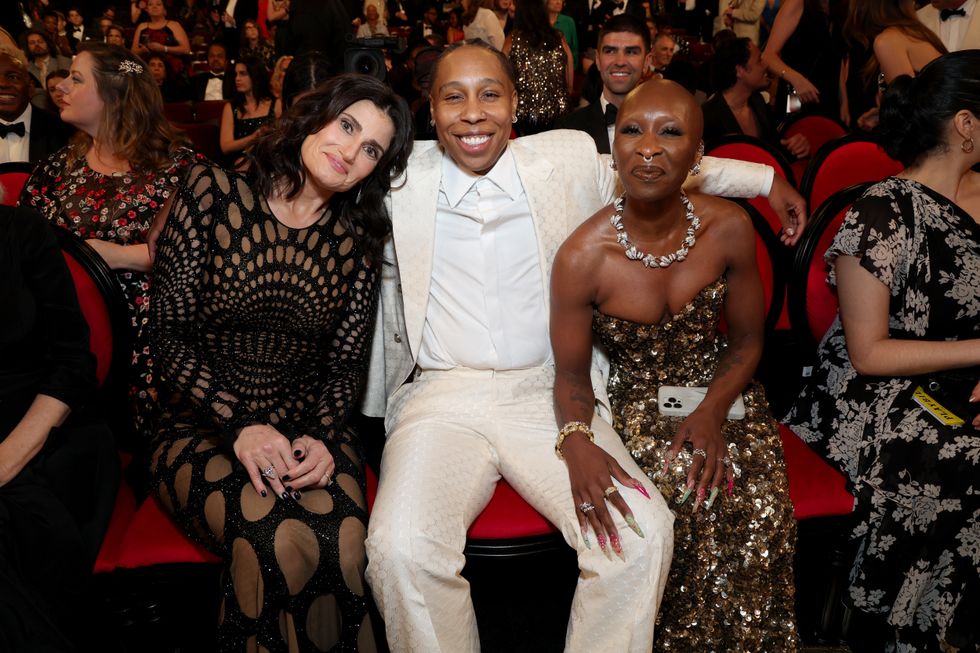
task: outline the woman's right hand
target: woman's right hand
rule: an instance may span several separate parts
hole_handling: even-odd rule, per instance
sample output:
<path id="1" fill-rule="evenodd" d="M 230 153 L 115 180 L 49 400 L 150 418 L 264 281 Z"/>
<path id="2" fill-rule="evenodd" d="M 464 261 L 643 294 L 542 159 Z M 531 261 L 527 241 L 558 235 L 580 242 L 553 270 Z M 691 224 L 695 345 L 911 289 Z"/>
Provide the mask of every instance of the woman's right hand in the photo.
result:
<path id="1" fill-rule="evenodd" d="M 266 497 L 266 483 L 279 498 L 290 498 L 281 479 L 286 476 L 300 463 L 293 458 L 291 443 L 287 438 L 270 425 L 256 424 L 241 429 L 234 443 L 233 449 L 236 456 L 245 468 L 256 492 Z"/>
<path id="2" fill-rule="evenodd" d="M 804 103 L 814 103 L 819 101 L 819 91 L 803 74 L 795 73 L 791 81 L 787 75 L 787 81 L 792 84 L 797 94 Z"/>
<path id="3" fill-rule="evenodd" d="M 695 511 L 707 500 L 709 508 L 717 496 L 722 479 L 727 475 L 729 495 L 734 484 L 734 473 L 728 455 L 727 444 L 720 428 L 720 422 L 703 413 L 695 411 L 682 422 L 672 441 L 665 467 L 677 456 L 686 441 L 693 445 L 692 461 L 688 471 L 687 489 L 681 501 L 682 504 L 693 492 L 696 498 L 694 507 Z"/>

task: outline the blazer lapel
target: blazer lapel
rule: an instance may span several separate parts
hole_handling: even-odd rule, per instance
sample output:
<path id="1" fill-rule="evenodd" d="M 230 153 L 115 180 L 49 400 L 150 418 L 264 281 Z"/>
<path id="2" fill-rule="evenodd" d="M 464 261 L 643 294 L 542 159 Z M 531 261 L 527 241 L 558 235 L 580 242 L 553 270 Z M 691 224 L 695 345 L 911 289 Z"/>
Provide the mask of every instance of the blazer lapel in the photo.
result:
<path id="1" fill-rule="evenodd" d="M 436 214 L 442 163 L 442 152 L 434 143 L 431 148 L 412 157 L 408 167 L 408 173 L 402 188 L 392 193 L 392 228 L 404 307 L 405 325 L 413 357 L 418 355 L 426 312 L 431 278 Z"/>
<path id="2" fill-rule="evenodd" d="M 600 154 L 611 154 L 611 144 L 609 140 L 608 130 L 604 113 L 601 106 L 601 102 L 598 99 L 591 104 L 593 118 L 590 123 L 593 138 L 596 142 L 597 150 Z"/>

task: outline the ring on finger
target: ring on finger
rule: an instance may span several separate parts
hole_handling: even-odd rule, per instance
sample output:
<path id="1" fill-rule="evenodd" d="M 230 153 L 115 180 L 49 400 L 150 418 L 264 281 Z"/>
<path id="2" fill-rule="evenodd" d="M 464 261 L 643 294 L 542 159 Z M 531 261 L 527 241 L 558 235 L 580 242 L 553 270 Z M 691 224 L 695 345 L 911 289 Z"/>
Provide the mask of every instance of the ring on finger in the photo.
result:
<path id="1" fill-rule="evenodd" d="M 271 479 L 276 478 L 275 469 L 273 465 L 269 465 L 269 466 L 260 472 L 262 476 Z"/>
<path id="2" fill-rule="evenodd" d="M 732 463 L 730 458 L 726 456 L 726 457 L 721 458 L 720 460 L 723 465 L 723 466 L 727 467 L 731 466 Z"/>
<path id="3" fill-rule="evenodd" d="M 586 502 L 581 503 L 578 507 L 583 514 L 587 514 L 595 509 L 595 505 L 590 502 L 586 501 Z"/>
<path id="4" fill-rule="evenodd" d="M 619 491 L 615 486 L 611 485 L 605 489 L 603 493 L 605 497 L 609 497 L 611 495 L 615 493 L 618 493 Z"/>
<path id="5" fill-rule="evenodd" d="M 706 458 L 707 458 L 707 453 L 704 449 L 696 448 L 692 450 L 692 456 L 700 456 Z"/>

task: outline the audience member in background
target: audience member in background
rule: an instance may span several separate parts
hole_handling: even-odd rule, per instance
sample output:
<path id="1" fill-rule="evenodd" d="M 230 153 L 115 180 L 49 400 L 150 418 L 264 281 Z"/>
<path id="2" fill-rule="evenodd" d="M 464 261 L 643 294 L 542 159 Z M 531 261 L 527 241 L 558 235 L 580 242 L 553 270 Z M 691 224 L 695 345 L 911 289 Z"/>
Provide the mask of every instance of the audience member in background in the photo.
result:
<path id="1" fill-rule="evenodd" d="M 676 42 L 670 34 L 666 32 L 660 32 L 652 44 L 652 55 L 649 70 L 653 75 L 663 78 L 667 71 L 668 67 L 673 59 L 677 46 Z"/>
<path id="2" fill-rule="evenodd" d="M 131 48 L 134 54 L 145 56 L 150 53 L 159 53 L 167 57 L 172 71 L 176 74 L 182 73 L 184 69 L 184 61 L 182 57 L 190 54 L 190 43 L 184 28 L 176 21 L 172 21 L 167 19 L 163 0 L 147 0 L 146 7 L 148 18 L 146 22 L 142 22 L 136 27 Z"/>
<path id="3" fill-rule="evenodd" d="M 422 17 L 418 22 L 413 30 L 409 40 L 413 47 L 416 45 L 427 42 L 427 39 L 432 36 L 440 36 L 445 42 L 445 31 L 438 19 L 438 9 L 433 5 L 427 5 L 422 13 Z"/>
<path id="4" fill-rule="evenodd" d="M 794 615 L 793 562 L 796 532 L 778 425 L 770 412 L 763 388 L 751 380 L 762 353 L 765 310 L 756 259 L 756 234 L 751 222 L 740 208 L 723 200 L 680 190 L 687 177 L 700 166 L 701 113 L 694 98 L 676 83 L 652 80 L 629 95 L 619 109 L 613 159 L 624 195 L 578 227 L 557 252 L 551 282 L 551 338 L 556 368 L 554 394 L 558 424 L 591 420 L 596 401 L 590 378 L 594 336 L 610 359 L 608 395 L 615 429 L 646 476 L 652 479 L 674 514 L 674 548 L 668 581 L 654 632 L 654 651 L 797 651 L 799 644 Z M 579 434 L 565 440 L 563 450 L 576 497 L 592 483 L 589 442 Z M 658 409 L 658 390 L 666 386 L 708 387 L 704 401 L 686 416 L 671 416 Z M 725 418 L 734 402 L 744 400 L 744 416 L 734 419 Z M 621 490 L 614 486 L 605 499 L 614 503 Z M 717 330 L 722 317 L 727 325 L 724 336 Z M 626 251 L 643 248 L 636 258 Z M 742 619 L 752 614 L 751 629 Z"/>
<path id="5" fill-rule="evenodd" d="M 69 70 L 57 70 L 49 73 L 45 81 L 45 85 L 48 95 L 49 100 L 59 113 L 64 108 L 63 93 L 58 87 L 61 82 L 69 77 Z"/>
<path id="6" fill-rule="evenodd" d="M 74 54 L 67 37 L 66 32 L 62 23 L 66 22 L 63 14 L 59 11 L 49 9 L 44 12 L 42 16 L 42 22 L 43 30 L 56 47 L 52 52 L 56 51 L 63 56 L 70 58 Z"/>
<path id="7" fill-rule="evenodd" d="M 408 0 L 387 0 L 386 5 L 386 22 L 391 27 L 406 28 L 411 27 L 410 16 L 413 6 Z"/>
<path id="8" fill-rule="evenodd" d="M 738 37 L 744 37 L 748 38 L 757 45 L 759 44 L 760 28 L 760 22 L 763 10 L 766 5 L 767 0 L 719 0 L 719 14 L 716 23 L 716 33 L 719 29 L 726 28 L 733 30 Z"/>
<path id="9" fill-rule="evenodd" d="M 314 51 L 294 57 L 283 76 L 281 97 L 282 111 L 287 111 L 298 98 L 316 88 L 331 78 L 334 74 L 331 62 L 322 53 Z"/>
<path id="10" fill-rule="evenodd" d="M 561 13 L 565 6 L 565 0 L 546 0 L 546 4 L 549 22 L 552 27 L 561 33 L 570 50 L 572 59 L 572 67 L 573 71 L 578 68 L 579 63 L 579 49 L 577 31 L 574 20 L 568 16 Z"/>
<path id="11" fill-rule="evenodd" d="M 798 435 L 845 474 L 856 500 L 854 537 L 860 540 L 846 601 L 856 611 L 854 651 L 975 651 L 980 641 L 976 620 L 980 610 L 980 585 L 976 545 L 980 511 L 980 459 L 980 419 L 975 401 L 980 397 L 980 305 L 976 299 L 980 274 L 980 224 L 953 202 L 961 179 L 980 157 L 980 52 L 973 49 L 946 55 L 925 66 L 915 78 L 900 76 L 887 89 L 882 100 L 880 128 L 887 152 L 907 166 L 903 172 L 872 187 L 854 204 L 826 254 L 840 301 L 839 315 L 818 348 L 819 362 L 787 421 Z"/>
<path id="12" fill-rule="evenodd" d="M 731 134 L 744 134 L 758 138 L 773 148 L 784 149 L 790 160 L 808 157 L 812 150 L 804 134 L 797 134 L 786 139 L 780 138 L 774 116 L 761 91 L 769 87 L 769 77 L 759 49 L 749 38 L 730 38 L 721 42 L 715 51 L 712 61 L 712 81 L 715 92 L 702 106 L 704 117 L 704 140 L 710 144 L 723 136 Z"/>
<path id="13" fill-rule="evenodd" d="M 20 39 L 21 48 L 25 53 L 28 59 L 27 71 L 31 74 L 38 83 L 43 83 L 50 71 L 71 68 L 71 58 L 60 55 L 50 37 L 42 31 L 34 29 L 29 29 L 22 33 Z M 43 90 L 39 88 L 35 97 L 41 107 L 53 111 L 53 107 L 49 106 Z"/>
<path id="14" fill-rule="evenodd" d="M 151 469 L 158 498 L 186 532 L 225 560 L 218 650 L 376 651 L 364 576 L 367 511 L 363 448 L 348 419 L 355 413 L 367 366 L 383 260 L 382 245 L 391 228 L 384 201 L 393 177 L 403 172 L 412 145 L 410 119 L 405 103 L 380 81 L 361 75 L 341 75 L 304 96 L 255 144 L 248 177 L 213 166 L 193 166 L 170 211 L 156 254 L 152 344 L 160 359 L 164 412 L 158 428 Z"/>
<path id="15" fill-rule="evenodd" d="M 67 17 L 68 24 L 66 36 L 69 44 L 73 53 L 77 52 L 78 45 L 86 40 L 91 40 L 93 35 L 85 25 L 83 16 L 77 6 L 73 6 L 68 9 Z"/>
<path id="16" fill-rule="evenodd" d="M 0 639 L 5 651 L 82 651 L 105 639 L 93 614 L 98 604 L 91 586 L 91 572 L 112 512 L 119 478 L 118 461 L 112 435 L 91 409 L 96 387 L 96 363 L 89 349 L 89 329 L 79 307 L 72 279 L 52 228 L 33 210 L 0 205 L 0 357 L 0 596 Z"/>
<path id="17" fill-rule="evenodd" d="M 257 59 L 263 64 L 267 71 L 272 71 L 275 59 L 275 49 L 273 45 L 263 38 L 255 20 L 249 19 L 244 22 L 241 31 L 241 38 L 239 48 L 239 60 L 251 58 Z"/>
<path id="18" fill-rule="evenodd" d="M 546 5 L 542 0 L 515 0 L 518 6 L 513 30 L 506 38 L 503 50 L 509 57 L 516 75 L 516 88 L 518 101 L 516 127 L 519 134 L 527 135 L 552 129 L 558 119 L 569 110 L 569 94 L 573 83 L 574 65 L 571 51 L 561 32 L 552 27 L 548 17 Z"/>
<path id="19" fill-rule="evenodd" d="M 464 9 L 463 20 L 463 27 L 466 40 L 479 39 L 489 44 L 498 50 L 503 50 L 505 36 L 499 21 L 493 11 L 484 5 L 488 4 L 491 8 L 493 0 L 461 0 L 461 5 Z"/>
<path id="20" fill-rule="evenodd" d="M 225 105 L 220 126 L 220 146 L 223 153 L 229 157 L 229 161 L 234 162 L 238 161 L 240 156 L 255 140 L 261 127 L 269 123 L 281 114 L 282 105 L 273 97 L 269 84 L 268 74 L 263 64 L 257 59 L 248 58 L 235 63 L 234 68 L 236 94 L 229 103 Z"/>
<path id="21" fill-rule="evenodd" d="M 919 20 L 941 39 L 947 50 L 951 52 L 966 49 L 980 49 L 980 11 L 975 0 L 932 0 L 924 5 L 917 13 Z"/>
<path id="22" fill-rule="evenodd" d="M 110 25 L 106 32 L 104 42 L 110 45 L 125 47 L 125 33 L 123 28 L 117 25 Z"/>
<path id="23" fill-rule="evenodd" d="M 356 34 L 358 38 L 367 38 L 381 36 L 387 36 L 389 33 L 385 22 L 380 15 L 376 6 L 372 4 L 368 4 L 365 8 L 364 15 L 364 22 L 359 26 Z"/>
<path id="24" fill-rule="evenodd" d="M 61 88 L 66 106 L 61 113 L 62 120 L 78 130 L 71 143 L 37 167 L 24 189 L 19 203 L 35 208 L 51 222 L 84 238 L 117 274 L 117 278 L 127 298 L 135 337 L 129 383 L 137 432 L 141 432 L 143 421 L 154 412 L 153 370 L 144 329 L 148 314 L 150 260 L 146 244 L 146 233 L 151 221 L 183 178 L 189 165 L 201 158 L 185 146 L 187 139 L 173 129 L 163 114 L 163 104 L 158 88 L 145 64 L 124 48 L 96 42 L 83 43 Z"/>
<path id="25" fill-rule="evenodd" d="M 228 100 L 232 98 L 235 91 L 232 76 L 227 69 L 227 58 L 225 46 L 220 43 L 212 43 L 207 50 L 207 56 L 208 70 L 194 75 L 191 79 L 192 100 L 197 101 L 205 101 Z"/>
<path id="26" fill-rule="evenodd" d="M 447 44 L 451 44 L 465 39 L 465 34 L 462 28 L 462 18 L 463 12 L 462 7 L 457 6 L 452 9 L 447 18 L 446 37 Z"/>
<path id="27" fill-rule="evenodd" d="M 792 113 L 801 109 L 818 112 L 831 117 L 846 120 L 846 108 L 839 92 L 842 63 L 847 50 L 841 34 L 849 0 L 783 0 L 763 55 L 763 60 L 772 74 L 781 80 L 775 103 L 777 114 Z"/>
<path id="28" fill-rule="evenodd" d="M 92 31 L 97 35 L 93 40 L 100 40 L 104 42 L 107 33 L 110 26 L 114 24 L 112 20 L 104 16 L 102 16 L 97 19 L 93 25 L 95 29 Z"/>
<path id="29" fill-rule="evenodd" d="M 5 52 L 0 52 L 0 133 L 0 163 L 15 162 L 28 162 L 33 164 L 43 161 L 66 144 L 68 137 L 68 129 L 56 116 L 32 105 L 33 87 L 32 80 L 23 61 Z"/>
<path id="30" fill-rule="evenodd" d="M 287 55 L 278 58 L 273 68 L 270 78 L 270 90 L 273 96 L 278 99 L 282 99 L 282 92 L 283 80 L 286 72 L 293 60 L 293 57 Z"/>
<path id="31" fill-rule="evenodd" d="M 601 95 L 597 100 L 562 117 L 556 127 L 584 131 L 592 137 L 600 154 L 610 154 L 615 134 L 615 122 L 618 109 L 627 95 L 642 82 L 644 72 L 651 60 L 649 34 L 643 22 L 631 15 L 619 15 L 610 19 L 599 33 L 595 67 L 601 79 Z"/>
<path id="32" fill-rule="evenodd" d="M 513 27 L 514 13 L 514 0 L 494 0 L 493 11 L 505 35 L 509 35 Z"/>
<path id="33" fill-rule="evenodd" d="M 157 84 L 165 103 L 174 102 L 182 102 L 189 99 L 189 93 L 187 87 L 170 71 L 168 60 L 162 55 L 154 53 L 149 55 L 144 58 L 154 80 Z"/>

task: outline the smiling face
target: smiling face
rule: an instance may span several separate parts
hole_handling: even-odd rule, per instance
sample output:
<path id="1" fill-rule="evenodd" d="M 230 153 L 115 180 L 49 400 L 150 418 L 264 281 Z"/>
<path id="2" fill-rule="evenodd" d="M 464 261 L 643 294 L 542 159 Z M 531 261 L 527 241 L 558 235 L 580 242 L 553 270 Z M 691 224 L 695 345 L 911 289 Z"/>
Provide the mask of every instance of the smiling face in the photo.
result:
<path id="1" fill-rule="evenodd" d="M 96 139 L 104 111 L 104 103 L 99 93 L 93 69 L 94 61 L 91 54 L 84 51 L 77 55 L 72 63 L 69 77 L 57 85 L 63 96 L 64 107 L 61 112 L 62 119 Z"/>
<path id="2" fill-rule="evenodd" d="M 649 59 L 650 53 L 645 51 L 644 43 L 641 36 L 630 32 L 612 32 L 604 35 L 597 49 L 596 63 L 604 86 L 610 95 L 624 97 L 639 84 Z M 611 100 L 616 98 L 606 98 Z"/>
<path id="3" fill-rule="evenodd" d="M 369 100 L 361 100 L 349 106 L 337 118 L 304 139 L 300 151 L 301 160 L 306 173 L 307 184 L 312 184 L 322 193 L 330 194 L 348 191 L 371 174 L 386 151 L 390 147 L 395 131 L 394 125 L 390 117 Z"/>
<path id="4" fill-rule="evenodd" d="M 30 101 L 31 91 L 30 79 L 25 68 L 7 54 L 0 54 L 0 118 L 8 122 L 12 122 L 22 114 Z"/>
<path id="5" fill-rule="evenodd" d="M 477 46 L 463 46 L 447 55 L 439 62 L 430 97 L 433 117 L 439 141 L 458 166 L 473 174 L 483 174 L 490 170 L 504 152 L 508 142 L 517 105 L 517 95 L 513 85 L 499 60 L 493 53 Z"/>
<path id="6" fill-rule="evenodd" d="M 703 118 L 699 107 L 693 97 L 677 83 L 651 79 L 630 94 L 619 109 L 616 125 L 617 134 L 614 143 L 614 154 L 620 178 L 628 196 L 643 200 L 661 199 L 679 191 L 694 162 L 701 138 Z"/>
<path id="7" fill-rule="evenodd" d="M 748 46 L 749 48 L 749 56 L 746 66 L 736 66 L 736 72 L 738 79 L 753 91 L 766 89 L 769 85 L 769 80 L 766 65 L 762 62 L 761 52 L 755 44 L 750 42 Z"/>

